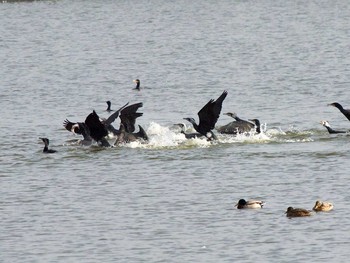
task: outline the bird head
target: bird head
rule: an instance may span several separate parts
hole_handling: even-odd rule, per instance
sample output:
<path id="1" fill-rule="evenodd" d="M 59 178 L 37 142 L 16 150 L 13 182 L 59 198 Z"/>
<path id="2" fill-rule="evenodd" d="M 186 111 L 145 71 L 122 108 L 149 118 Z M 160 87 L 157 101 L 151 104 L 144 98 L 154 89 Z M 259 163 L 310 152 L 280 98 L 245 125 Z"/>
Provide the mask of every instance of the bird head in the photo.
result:
<path id="1" fill-rule="evenodd" d="M 224 115 L 225 115 L 229 116 L 233 118 L 236 118 L 237 116 L 237 114 L 235 113 L 228 112 L 223 114 Z"/>
<path id="2" fill-rule="evenodd" d="M 328 121 L 324 120 L 323 120 L 319 122 L 321 123 L 320 124 L 324 126 L 325 127 L 330 127 L 330 125 Z"/>
<path id="3" fill-rule="evenodd" d="M 332 106 L 338 108 L 338 109 L 342 109 L 343 108 L 342 105 L 341 106 L 338 102 L 334 102 L 329 104 L 328 105 L 328 106 Z"/>

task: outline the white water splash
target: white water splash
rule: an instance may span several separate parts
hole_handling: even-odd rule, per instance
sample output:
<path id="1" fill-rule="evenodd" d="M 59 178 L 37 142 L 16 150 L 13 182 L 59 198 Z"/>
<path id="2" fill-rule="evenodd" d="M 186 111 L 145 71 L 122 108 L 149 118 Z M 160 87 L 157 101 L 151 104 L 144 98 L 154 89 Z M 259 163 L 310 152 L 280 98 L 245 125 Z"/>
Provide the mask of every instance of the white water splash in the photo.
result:
<path id="1" fill-rule="evenodd" d="M 307 142 L 312 140 L 308 131 L 291 132 L 289 131 L 285 132 L 280 128 L 267 129 L 267 125 L 262 125 L 260 134 L 256 134 L 254 130 L 248 133 L 235 135 L 221 134 L 216 133 L 218 140 L 216 141 L 208 141 L 205 137 L 190 139 L 186 139 L 184 134 L 181 133 L 181 129 L 175 128 L 172 126 L 163 126 L 155 122 L 151 122 L 146 130 L 149 138 L 148 142 L 140 141 L 131 142 L 123 145 L 123 147 L 138 148 L 150 149 L 171 148 L 181 149 L 190 148 L 203 148 L 222 143 L 226 144 L 239 143 L 251 144 L 252 143 L 262 143 L 279 142 L 277 143 L 286 142 L 288 143 L 293 142 Z M 187 131 L 193 132 L 193 128 L 188 126 Z"/>

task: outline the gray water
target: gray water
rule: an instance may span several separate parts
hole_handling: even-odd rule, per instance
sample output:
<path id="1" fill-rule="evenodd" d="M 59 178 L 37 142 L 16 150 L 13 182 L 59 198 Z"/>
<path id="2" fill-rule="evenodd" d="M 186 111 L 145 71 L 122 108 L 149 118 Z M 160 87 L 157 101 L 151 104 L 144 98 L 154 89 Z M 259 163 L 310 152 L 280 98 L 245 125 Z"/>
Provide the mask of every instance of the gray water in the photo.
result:
<path id="1" fill-rule="evenodd" d="M 350 123 L 337 109 L 326 104 L 337 101 L 346 107 L 350 105 L 350 61 L 349 57 L 350 13 L 348 1 L 135 1 L 69 1 L 8 2 L 0 4 L 0 101 L 1 105 L 0 182 L 0 262 L 347 262 L 349 257 L 350 206 L 349 181 L 349 135 L 330 135 L 319 122 L 326 119 L 337 129 L 350 130 Z M 150 138 L 149 144 L 133 143 L 103 150 L 97 146 L 83 147 L 73 142 L 80 137 L 66 131 L 62 126 L 63 120 L 83 121 L 93 109 L 102 117 L 107 117 L 105 100 L 112 100 L 112 108 L 116 109 L 126 103 L 143 102 L 143 116 L 136 121 L 144 127 Z M 190 116 L 198 120 L 197 111 L 211 99 L 216 99 L 224 90 L 229 91 L 221 112 L 236 112 L 242 119 L 259 118 L 263 125 L 263 134 L 233 137 L 219 135 L 218 142 L 210 143 L 202 139 L 187 140 L 171 126 Z M 319 213 L 307 218 L 288 219 L 284 213 L 289 206 L 311 209 L 317 199 L 333 202 L 335 209 L 328 213 Z M 240 198 L 265 200 L 266 206 L 260 210 L 238 210 L 233 206 Z M 43 144 L 38 137 L 49 137 L 50 147 L 59 151 L 52 155 L 42 154 Z M 216 126 L 223 125 L 233 120 L 222 114 Z M 133 91 L 135 77 L 141 79 L 141 92 Z"/>

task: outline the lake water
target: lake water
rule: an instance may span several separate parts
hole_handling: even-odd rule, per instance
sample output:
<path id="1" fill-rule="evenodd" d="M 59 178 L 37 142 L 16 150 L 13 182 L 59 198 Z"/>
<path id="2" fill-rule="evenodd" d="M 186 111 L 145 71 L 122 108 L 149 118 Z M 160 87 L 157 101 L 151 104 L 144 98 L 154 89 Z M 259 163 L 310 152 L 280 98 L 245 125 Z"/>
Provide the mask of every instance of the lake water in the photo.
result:
<path id="1" fill-rule="evenodd" d="M 349 135 L 330 135 L 319 122 L 327 119 L 336 129 L 350 130 L 350 122 L 335 108 L 326 105 L 336 101 L 350 108 L 350 48 L 350 10 L 348 0 L 327 1 L 147 1 L 143 0 L 115 1 L 54 1 L 0 3 L 0 101 L 1 105 L 0 182 L 0 262 L 347 262 L 350 255 Z M 62 127 L 63 120 L 83 121 L 93 109 L 102 117 L 107 117 L 106 100 L 112 100 L 112 108 L 116 109 L 128 102 L 143 102 L 143 116 L 136 121 L 144 127 L 150 138 L 149 144 L 134 143 L 112 148 L 86 147 L 75 145 L 72 141 L 79 138 Z M 174 123 L 184 122 L 183 117 L 193 117 L 198 121 L 197 111 L 210 100 L 218 97 L 224 90 L 229 91 L 221 112 L 236 112 L 242 119 L 257 118 L 261 121 L 264 133 L 257 135 L 232 137 L 220 135 L 218 141 L 210 143 L 202 139 L 188 140 L 171 128 Z M 305 218 L 288 219 L 284 213 L 289 206 L 311 209 L 317 199 L 334 202 L 335 210 Z M 265 200 L 266 206 L 260 210 L 238 210 L 233 206 L 240 198 Z M 43 144 L 38 137 L 49 137 L 51 147 L 59 151 L 52 155 L 42 154 Z M 141 79 L 141 92 L 132 91 L 136 77 Z M 216 126 L 231 122 L 230 116 L 222 115 Z"/>

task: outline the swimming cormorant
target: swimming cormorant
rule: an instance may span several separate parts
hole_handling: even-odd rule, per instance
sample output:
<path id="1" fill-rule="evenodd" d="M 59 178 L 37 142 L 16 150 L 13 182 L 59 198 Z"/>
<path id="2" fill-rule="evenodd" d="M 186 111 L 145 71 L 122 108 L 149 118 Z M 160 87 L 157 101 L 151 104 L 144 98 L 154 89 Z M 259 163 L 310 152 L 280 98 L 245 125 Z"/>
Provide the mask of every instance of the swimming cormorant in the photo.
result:
<path id="1" fill-rule="evenodd" d="M 107 105 L 107 107 L 106 111 L 109 112 L 113 111 L 111 108 L 111 101 L 106 101 Z"/>
<path id="2" fill-rule="evenodd" d="M 135 86 L 134 90 L 140 90 L 141 89 L 140 86 L 140 80 L 138 79 L 133 80 L 134 83 L 136 83 L 136 88 Z"/>
<path id="3" fill-rule="evenodd" d="M 217 129 L 219 133 L 228 134 L 238 134 L 248 132 L 250 132 L 255 126 L 254 124 L 248 121 L 240 119 L 235 113 L 227 112 L 229 113 L 224 113 L 224 115 L 227 115 L 235 119 L 235 121 L 233 121 L 225 125 L 218 128 Z"/>
<path id="4" fill-rule="evenodd" d="M 226 134 L 239 134 L 251 132 L 255 126 L 255 130 L 258 135 L 261 131 L 260 126 L 260 121 L 256 119 L 249 119 L 248 121 L 241 119 L 234 113 L 228 112 L 229 113 L 224 113 L 224 115 L 228 115 L 236 120 L 218 128 L 217 129 L 219 133 Z"/>
<path id="5" fill-rule="evenodd" d="M 344 109 L 342 105 L 336 102 L 332 103 L 327 105 L 332 106 L 333 106 L 339 109 L 340 112 L 344 114 L 343 115 L 350 121 L 350 109 Z"/>
<path id="6" fill-rule="evenodd" d="M 48 149 L 49 143 L 49 139 L 47 138 L 38 138 L 40 139 L 44 142 L 45 146 L 44 145 L 43 153 L 54 153 L 58 151 L 52 149 Z"/>
<path id="7" fill-rule="evenodd" d="M 322 120 L 324 121 L 319 122 L 328 130 L 329 134 L 335 134 L 344 133 L 348 133 L 345 131 L 334 130 L 333 127 L 332 129 L 328 121 Z"/>
<path id="8" fill-rule="evenodd" d="M 204 135 L 201 134 L 197 132 L 195 133 L 188 133 L 184 132 L 186 131 L 186 125 L 183 123 L 177 123 L 179 124 L 174 124 L 174 126 L 177 126 L 181 128 L 181 133 L 184 134 L 186 139 L 191 139 L 203 137 Z"/>
<path id="9" fill-rule="evenodd" d="M 148 141 L 148 137 L 146 133 L 143 128 L 139 125 L 139 132 L 135 133 L 133 133 L 127 132 L 123 123 L 120 124 L 119 134 L 116 141 L 115 141 L 114 145 L 118 145 L 122 143 L 127 143 L 139 140 L 139 139 L 143 139 L 144 141 Z"/>
<path id="10" fill-rule="evenodd" d="M 227 91 L 224 91 L 216 101 L 215 102 L 212 98 L 198 113 L 199 118 L 199 122 L 198 126 L 193 118 L 183 118 L 188 121 L 189 121 L 197 132 L 205 136 L 210 140 L 217 139 L 215 135 L 212 131 L 215 127 L 215 125 L 219 117 L 222 108 L 222 104 L 227 95 Z"/>

